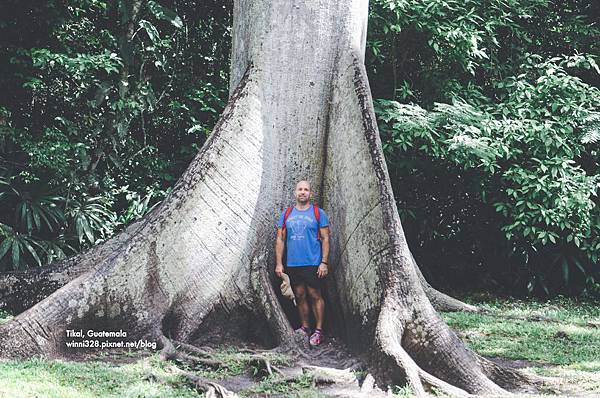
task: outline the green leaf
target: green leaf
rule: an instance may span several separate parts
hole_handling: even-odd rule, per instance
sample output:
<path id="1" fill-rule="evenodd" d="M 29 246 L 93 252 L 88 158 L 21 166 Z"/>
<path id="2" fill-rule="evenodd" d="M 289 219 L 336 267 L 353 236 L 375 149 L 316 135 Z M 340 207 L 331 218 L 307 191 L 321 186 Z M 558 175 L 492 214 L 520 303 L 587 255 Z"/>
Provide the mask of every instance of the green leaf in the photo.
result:
<path id="1" fill-rule="evenodd" d="M 23 240 L 23 244 L 27 249 L 32 256 L 36 261 L 38 265 L 39 266 L 43 265 L 37 253 L 32 246 L 27 240 Z"/>
<path id="2" fill-rule="evenodd" d="M 160 36 L 158 31 L 155 26 L 150 23 L 149 21 L 145 20 L 141 20 L 139 23 L 140 27 L 144 28 L 151 40 L 154 44 L 158 43 L 160 40 Z"/>
<path id="3" fill-rule="evenodd" d="M 83 218 L 82 225 L 86 236 L 90 242 L 91 243 L 93 244 L 94 242 L 94 236 L 91 230 L 89 223 L 87 219 Z"/>
<path id="4" fill-rule="evenodd" d="M 17 205 L 16 210 L 16 216 L 19 221 L 22 225 L 25 224 L 26 220 L 26 210 L 25 206 L 26 206 L 25 202 L 21 202 Z"/>
<path id="5" fill-rule="evenodd" d="M 28 206 L 23 208 L 27 210 L 26 213 L 26 218 L 27 232 L 30 233 L 33 229 L 33 223 L 32 210 L 31 206 Z"/>
<path id="6" fill-rule="evenodd" d="M 35 225 L 37 230 L 39 231 L 41 230 L 41 226 L 40 213 L 41 213 L 40 209 L 36 206 L 37 207 L 32 207 L 33 219 Z"/>
<path id="7" fill-rule="evenodd" d="M 51 222 L 49 220 L 45 213 L 46 212 L 40 212 L 39 216 L 43 219 L 46 224 L 46 225 L 51 232 L 53 231 L 53 227 Z M 58 224 L 59 223 L 55 216 L 51 213 L 47 214 Z"/>
<path id="8" fill-rule="evenodd" d="M 13 239 L 12 244 L 12 259 L 13 267 L 18 267 L 20 259 L 20 255 L 21 251 L 20 243 L 17 239 Z"/>
<path id="9" fill-rule="evenodd" d="M 7 253 L 11 246 L 11 238 L 5 238 L 0 245 L 0 260 Z"/>
<path id="10" fill-rule="evenodd" d="M 150 10 L 154 15 L 158 19 L 166 20 L 170 22 L 174 26 L 177 28 L 183 28 L 183 23 L 180 17 L 173 11 L 166 7 L 165 7 L 154 1 L 149 1 L 148 6 Z"/>

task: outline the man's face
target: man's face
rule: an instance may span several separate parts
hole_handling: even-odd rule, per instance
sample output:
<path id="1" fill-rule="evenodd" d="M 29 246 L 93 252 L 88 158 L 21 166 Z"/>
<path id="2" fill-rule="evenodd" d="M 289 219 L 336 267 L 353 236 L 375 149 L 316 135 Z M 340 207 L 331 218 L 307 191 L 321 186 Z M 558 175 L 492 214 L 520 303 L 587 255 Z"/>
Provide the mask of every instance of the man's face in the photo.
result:
<path id="1" fill-rule="evenodd" d="M 308 182 L 304 181 L 300 181 L 296 186 L 295 193 L 295 197 L 298 203 L 303 204 L 307 204 L 311 196 L 310 184 Z"/>

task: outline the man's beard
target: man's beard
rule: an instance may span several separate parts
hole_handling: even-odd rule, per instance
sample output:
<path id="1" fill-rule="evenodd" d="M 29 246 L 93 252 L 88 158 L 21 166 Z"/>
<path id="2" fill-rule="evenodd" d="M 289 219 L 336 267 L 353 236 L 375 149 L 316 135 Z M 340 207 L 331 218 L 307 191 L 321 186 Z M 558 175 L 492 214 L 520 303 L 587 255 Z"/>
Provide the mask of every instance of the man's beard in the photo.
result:
<path id="1" fill-rule="evenodd" d="M 309 198 L 308 197 L 302 198 L 298 197 L 297 200 L 297 202 L 301 204 L 305 204 L 309 202 Z"/>

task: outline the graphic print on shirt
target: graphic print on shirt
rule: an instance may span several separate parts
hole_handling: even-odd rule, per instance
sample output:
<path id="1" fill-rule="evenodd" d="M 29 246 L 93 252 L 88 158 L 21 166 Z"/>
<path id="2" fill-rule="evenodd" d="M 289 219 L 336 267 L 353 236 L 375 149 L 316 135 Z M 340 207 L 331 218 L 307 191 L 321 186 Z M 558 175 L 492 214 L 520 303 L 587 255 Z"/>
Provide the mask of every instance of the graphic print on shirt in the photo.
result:
<path id="1" fill-rule="evenodd" d="M 287 227 L 290 231 L 290 235 L 289 239 L 294 240 L 301 240 L 306 239 L 305 231 L 308 227 L 313 221 L 311 217 L 304 215 L 296 215 L 296 216 L 288 218 L 287 223 Z"/>

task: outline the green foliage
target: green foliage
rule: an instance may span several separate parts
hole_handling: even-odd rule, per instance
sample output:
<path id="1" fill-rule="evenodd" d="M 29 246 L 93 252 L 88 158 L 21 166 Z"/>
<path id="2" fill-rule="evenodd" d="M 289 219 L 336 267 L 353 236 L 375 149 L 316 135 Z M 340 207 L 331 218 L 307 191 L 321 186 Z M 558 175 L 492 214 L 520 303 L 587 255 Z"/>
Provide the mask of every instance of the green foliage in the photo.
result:
<path id="1" fill-rule="evenodd" d="M 380 0 L 372 3 L 370 64 L 375 95 L 391 98 L 378 100 L 376 107 L 386 157 L 404 225 L 417 257 L 431 280 L 447 281 L 447 275 L 476 274 L 479 279 L 469 281 L 489 286 L 501 285 L 545 295 L 557 291 L 578 292 L 598 279 L 599 219 L 597 193 L 600 171 L 597 155 L 600 113 L 600 71 L 593 55 L 598 53 L 598 27 L 588 25 L 593 8 L 578 2 L 558 3 L 546 0 L 477 2 Z"/>
<path id="2" fill-rule="evenodd" d="M 433 102 L 451 100 L 455 93 L 464 98 L 467 91 L 472 99 L 493 90 L 493 82 L 513 74 L 515 67 L 521 64 L 528 53 L 540 53 L 544 58 L 577 52 L 593 54 L 598 52 L 597 41 L 598 27 L 593 24 L 594 6 L 577 1 L 559 2 L 552 0 L 493 0 L 484 3 L 476 0 L 459 1 L 423 0 L 417 1 L 395 0 L 375 0 L 370 2 L 371 6 L 368 61 L 371 67 L 370 75 L 375 85 L 374 97 L 412 99 L 429 107 Z"/>
<path id="3" fill-rule="evenodd" d="M 60 236 L 62 228 L 67 221 L 61 207 L 64 198 L 49 192 L 46 187 L 35 184 L 25 184 L 21 186 L 15 185 L 16 176 L 11 176 L 9 172 L 5 169 L 5 175 L 0 176 L 0 197 L 6 213 L 0 218 L 0 263 L 10 263 L 14 269 L 25 268 L 30 264 L 42 265 L 45 260 L 49 262 L 56 258 L 64 258 L 71 247 L 59 238 L 53 241 L 43 240 L 43 236 L 51 235 Z M 15 217 L 10 217 L 11 213 Z"/>
<path id="4" fill-rule="evenodd" d="M 593 59 L 578 56 L 524 65 L 522 74 L 499 82 L 499 94 L 504 102 L 476 107 L 458 99 L 451 105 L 437 103 L 429 113 L 417 105 L 403 105 L 393 101 L 380 100 L 377 108 L 389 161 L 400 158 L 423 156 L 446 163 L 457 169 L 476 170 L 479 181 L 478 192 L 473 192 L 469 200 L 479 201 L 481 206 L 491 206 L 502 215 L 503 223 L 499 225 L 510 243 L 512 252 L 521 255 L 520 260 L 528 263 L 531 257 L 542 257 L 550 268 L 559 260 L 564 282 L 568 285 L 570 272 L 579 271 L 592 279 L 591 272 L 586 269 L 597 263 L 600 244 L 597 221 L 600 213 L 596 205 L 598 184 L 600 180 L 600 167 L 587 160 L 594 158 L 594 148 L 587 147 L 583 139 L 589 130 L 587 119 L 597 111 L 596 105 L 600 102 L 600 91 L 565 72 L 565 65 L 580 66 L 582 62 L 595 66 Z M 548 288 L 541 278 L 553 269 L 533 269 L 528 288 L 533 291 L 537 282 L 548 294 Z M 583 256 L 587 265 L 581 265 Z"/>
<path id="5" fill-rule="evenodd" d="M 0 260 L 0 269 L 22 268 L 58 259 L 104 240 L 153 208 L 163 197 L 204 142 L 224 106 L 227 95 L 231 4 L 211 1 L 202 4 L 178 3 L 167 0 L 143 2 L 79 0 L 67 4 L 48 2 L 29 9 L 27 4 L 14 2 L 10 14 L 0 17 L 0 34 L 14 40 L 1 61 L 0 92 L 9 93 L 0 97 L 0 198 L 0 221 L 4 226 L 0 243 L 11 248 Z M 31 25 L 31 16 L 44 15 L 44 23 L 37 27 Z M 28 40 L 17 39 L 22 32 L 29 32 Z"/>
<path id="6" fill-rule="evenodd" d="M 29 235 L 19 233 L 15 231 L 7 225 L 0 224 L 0 233 L 2 237 L 2 242 L 0 245 L 0 259 L 9 254 L 14 268 L 22 268 L 25 263 L 25 258 L 28 254 L 36 261 L 38 265 L 41 265 L 41 261 L 37 253 L 37 251 L 42 249 L 41 245 Z"/>
<path id="7" fill-rule="evenodd" d="M 183 28 L 183 23 L 180 17 L 176 13 L 169 9 L 160 5 L 160 4 L 155 1 L 148 1 L 148 6 L 151 12 L 157 19 L 162 20 L 166 20 L 170 22 L 174 26 L 177 28 Z"/>
<path id="8" fill-rule="evenodd" d="M 3 310 L 0 310 L 0 324 L 7 322 L 11 319 L 12 319 L 12 315 Z"/>

